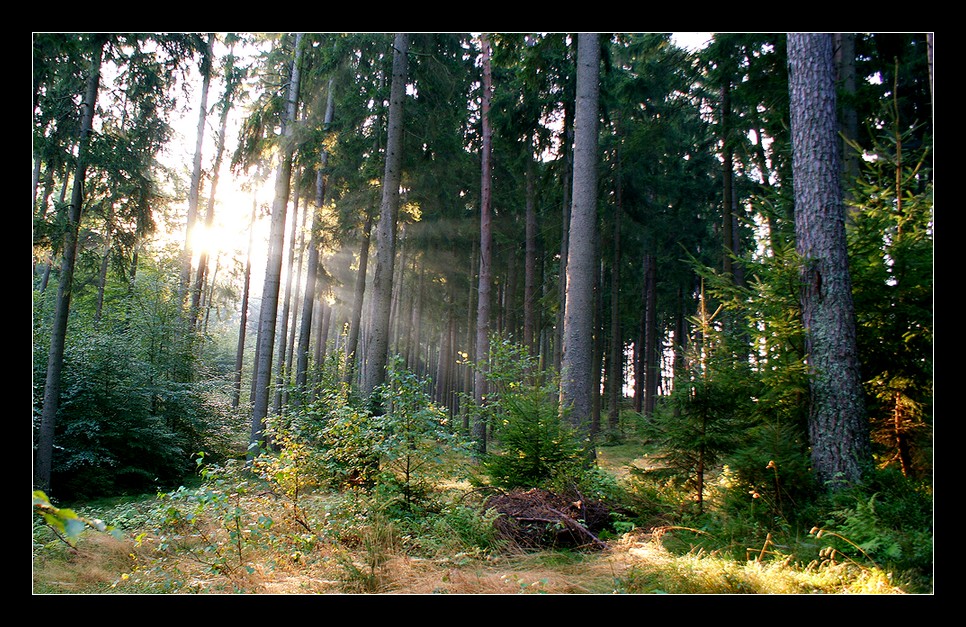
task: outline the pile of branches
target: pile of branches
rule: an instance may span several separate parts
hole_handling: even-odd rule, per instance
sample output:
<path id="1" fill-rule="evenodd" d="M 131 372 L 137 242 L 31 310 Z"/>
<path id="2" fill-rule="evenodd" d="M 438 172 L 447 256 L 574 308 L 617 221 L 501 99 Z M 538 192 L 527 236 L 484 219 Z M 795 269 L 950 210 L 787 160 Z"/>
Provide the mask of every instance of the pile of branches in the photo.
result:
<path id="1" fill-rule="evenodd" d="M 490 497 L 486 502 L 486 508 L 492 508 L 501 514 L 493 523 L 500 538 L 526 549 L 564 548 L 591 549 L 603 549 L 607 545 L 596 536 L 610 523 L 610 511 L 602 502 L 584 500 L 579 494 L 560 495 L 536 488 L 526 490 L 518 489 Z"/>

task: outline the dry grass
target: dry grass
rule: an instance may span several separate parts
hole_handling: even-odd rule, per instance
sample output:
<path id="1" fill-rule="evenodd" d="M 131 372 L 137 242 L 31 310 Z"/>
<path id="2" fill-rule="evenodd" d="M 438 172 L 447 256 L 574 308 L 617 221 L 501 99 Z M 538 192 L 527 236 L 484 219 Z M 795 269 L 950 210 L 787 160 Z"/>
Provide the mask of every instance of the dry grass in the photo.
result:
<path id="1" fill-rule="evenodd" d="M 183 550 L 159 560 L 150 540 L 138 546 L 133 540 L 118 540 L 104 534 L 86 534 L 75 550 L 44 550 L 34 563 L 34 593 L 51 594 L 125 593 L 165 592 L 165 584 L 178 583 L 170 592 L 213 594 L 389 594 L 412 595 L 449 594 L 610 594 L 614 593 L 727 594 L 902 594 L 902 590 L 890 582 L 887 575 L 877 570 L 858 570 L 844 564 L 794 568 L 783 562 L 738 562 L 697 554 L 678 556 L 668 553 L 658 537 L 638 531 L 613 540 L 605 551 L 580 553 L 506 551 L 497 555 L 414 557 L 392 543 L 374 550 L 361 547 L 350 548 L 322 542 L 311 553 L 294 557 L 266 550 L 246 555 L 251 571 L 241 567 L 216 572 Z"/>
<path id="2" fill-rule="evenodd" d="M 437 529 L 430 538 L 412 538 L 387 520 L 371 519 L 362 525 L 335 495 L 305 494 L 300 506 L 318 535 L 307 537 L 305 526 L 293 518 L 291 506 L 278 497 L 250 496 L 243 504 L 247 528 L 262 514 L 276 521 L 262 539 L 247 537 L 240 555 L 229 539 L 227 527 L 217 517 L 164 536 L 151 524 L 128 530 L 125 540 L 89 530 L 72 549 L 35 529 L 33 592 L 40 594 L 136 594 L 140 593 L 261 594 L 386 594 L 409 595 L 452 594 L 757 594 L 903 594 L 903 590 L 879 570 L 860 568 L 853 564 L 811 564 L 806 567 L 789 564 L 787 559 L 736 561 L 699 553 L 676 555 L 666 550 L 661 533 L 638 530 L 610 540 L 603 551 L 521 551 L 505 547 L 487 551 L 460 543 L 454 528 Z M 646 463 L 638 454 L 615 447 L 601 450 L 603 461 L 612 467 Z"/>

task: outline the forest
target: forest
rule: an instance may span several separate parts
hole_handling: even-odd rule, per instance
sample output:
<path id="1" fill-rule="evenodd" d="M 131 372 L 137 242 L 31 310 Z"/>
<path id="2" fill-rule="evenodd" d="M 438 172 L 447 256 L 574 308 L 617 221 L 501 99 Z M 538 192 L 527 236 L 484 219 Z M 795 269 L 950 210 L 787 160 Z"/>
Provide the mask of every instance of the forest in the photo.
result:
<path id="1" fill-rule="evenodd" d="M 934 594 L 933 405 L 933 33 L 690 33 L 590 33 L 34 33 L 32 37 L 32 577 L 34 594 Z"/>

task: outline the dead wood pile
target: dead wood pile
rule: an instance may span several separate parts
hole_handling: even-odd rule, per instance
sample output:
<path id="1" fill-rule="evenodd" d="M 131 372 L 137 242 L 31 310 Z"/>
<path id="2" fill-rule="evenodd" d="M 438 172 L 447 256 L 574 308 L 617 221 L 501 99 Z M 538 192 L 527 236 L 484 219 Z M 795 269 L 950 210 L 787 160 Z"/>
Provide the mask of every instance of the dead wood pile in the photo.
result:
<path id="1" fill-rule="evenodd" d="M 518 489 L 490 497 L 486 503 L 486 508 L 493 508 L 501 514 L 494 523 L 498 536 L 525 549 L 560 548 L 603 549 L 606 545 L 597 535 L 610 523 L 610 511 L 603 503 L 585 500 L 578 494 L 560 495 L 536 488 L 526 490 Z"/>

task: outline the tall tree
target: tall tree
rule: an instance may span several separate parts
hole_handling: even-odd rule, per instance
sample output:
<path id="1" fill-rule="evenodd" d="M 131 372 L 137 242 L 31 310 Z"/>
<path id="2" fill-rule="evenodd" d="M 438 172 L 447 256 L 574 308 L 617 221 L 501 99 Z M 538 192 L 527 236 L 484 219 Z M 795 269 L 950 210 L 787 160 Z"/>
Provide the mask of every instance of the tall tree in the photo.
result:
<path id="1" fill-rule="evenodd" d="M 296 389 L 304 391 L 307 381 L 308 357 L 314 306 L 317 297 L 316 288 L 320 264 L 319 257 L 319 248 L 321 244 L 321 226 L 318 219 L 325 203 L 327 187 L 327 174 L 325 170 L 328 164 L 328 150 L 323 148 L 316 176 L 316 195 L 315 199 L 316 209 L 309 227 L 311 235 L 308 252 L 305 291 L 303 297 L 302 312 L 296 362 Z M 327 130 L 332 121 L 334 113 L 334 100 L 333 79 L 328 81 L 328 92 L 322 130 Z"/>
<path id="2" fill-rule="evenodd" d="M 78 234 L 84 197 L 84 187 L 88 158 L 90 138 L 100 79 L 102 58 L 108 41 L 108 35 L 96 34 L 90 40 L 91 57 L 81 109 L 77 159 L 74 174 L 72 193 L 67 216 L 68 220 L 52 330 L 44 395 L 44 401 L 34 462 L 34 484 L 37 489 L 48 490 L 50 485 L 56 419 L 59 407 L 63 363 L 74 271 L 76 262 Z"/>
<path id="3" fill-rule="evenodd" d="M 408 33 L 396 33 L 393 45 L 393 64 L 384 173 L 380 209 L 380 218 L 377 229 L 377 247 L 373 280 L 372 301 L 373 320 L 367 341 L 362 390 L 364 398 L 374 401 L 373 410 L 378 412 L 381 404 L 372 397 L 374 391 L 385 381 L 388 358 L 397 218 L 398 214 L 403 142 L 403 109 L 406 95 L 409 37 Z"/>
<path id="4" fill-rule="evenodd" d="M 594 282 L 597 269 L 595 250 L 597 223 L 597 165 L 600 44 L 598 33 L 582 33 L 578 35 L 577 54 L 577 93 L 575 119 L 572 207 L 570 223 L 562 355 L 560 396 L 562 409 L 566 411 L 571 424 L 580 431 L 587 431 L 593 409 L 593 369 Z"/>
<path id="5" fill-rule="evenodd" d="M 224 78 L 225 82 L 224 93 L 219 103 L 221 114 L 219 130 L 216 142 L 215 159 L 212 168 L 211 182 L 205 217 L 205 228 L 211 229 L 214 219 L 214 209 L 222 161 L 225 149 L 228 115 L 232 107 L 236 91 L 239 87 L 243 77 L 241 69 L 235 67 L 233 49 L 235 41 L 230 41 L 229 53 L 225 58 Z M 193 325 L 197 324 L 201 303 L 201 295 L 207 278 L 208 266 L 208 251 L 202 249 L 191 297 L 190 320 Z"/>
<path id="6" fill-rule="evenodd" d="M 215 34 L 209 32 L 206 49 L 201 56 L 201 64 L 202 84 L 196 135 L 196 142 L 189 189 L 188 208 L 185 243 L 182 253 L 179 293 L 183 303 L 187 295 L 190 283 L 192 251 L 191 242 L 194 227 L 198 217 L 199 202 L 202 168 L 202 154 L 208 110 L 207 101 L 213 67 L 213 46 Z"/>
<path id="7" fill-rule="evenodd" d="M 295 37 L 293 58 L 287 91 L 280 147 L 279 161 L 276 172 L 275 189 L 272 211 L 268 259 L 264 280 L 257 341 L 257 355 L 254 379 L 253 407 L 252 411 L 249 456 L 253 457 L 263 438 L 271 389 L 270 384 L 283 255 L 284 231 L 291 181 L 293 156 L 295 149 L 295 126 L 299 92 L 301 55 L 303 35 L 299 33 Z"/>
<path id="8" fill-rule="evenodd" d="M 809 375 L 809 431 L 813 467 L 817 480 L 833 489 L 861 480 L 864 466 L 871 460 L 868 423 L 865 411 L 856 344 L 855 317 L 846 243 L 845 212 L 840 181 L 841 172 L 837 117 L 833 38 L 831 34 L 788 34 L 788 58 L 797 252 L 801 259 L 801 301 Z"/>
<path id="9" fill-rule="evenodd" d="M 485 401 L 486 387 L 486 365 L 489 353 L 490 315 L 492 279 L 492 263 L 491 186 L 491 149 L 492 135 L 490 121 L 490 103 L 492 88 L 491 52 L 489 38 L 484 33 L 480 38 L 482 53 L 483 75 L 483 90 L 481 98 L 481 115 L 482 133 L 481 166 L 479 284 L 478 293 L 476 327 L 476 370 L 474 386 L 475 399 L 477 406 L 482 406 Z M 486 424 L 481 411 L 473 428 L 478 452 L 482 454 L 486 452 Z"/>

